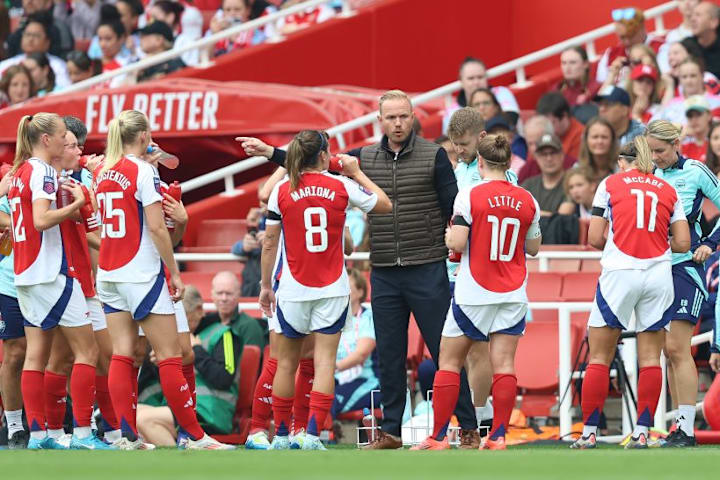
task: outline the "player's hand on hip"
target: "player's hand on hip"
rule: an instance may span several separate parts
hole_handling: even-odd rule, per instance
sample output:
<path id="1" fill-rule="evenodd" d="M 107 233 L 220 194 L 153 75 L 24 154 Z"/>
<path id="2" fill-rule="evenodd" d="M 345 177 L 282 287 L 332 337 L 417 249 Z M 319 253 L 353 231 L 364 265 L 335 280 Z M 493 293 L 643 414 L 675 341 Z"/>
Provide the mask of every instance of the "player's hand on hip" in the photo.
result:
<path id="1" fill-rule="evenodd" d="M 700 245 L 694 252 L 692 258 L 694 262 L 699 263 L 704 263 L 707 259 L 713 252 L 712 252 L 711 248 L 705 245 Z"/>
<path id="2" fill-rule="evenodd" d="M 245 152 L 249 156 L 263 156 L 269 158 L 273 155 L 273 148 L 257 138 L 251 137 L 236 137 L 235 140 L 241 142 L 241 146 Z"/>
<path id="3" fill-rule="evenodd" d="M 273 290 L 269 288 L 262 288 L 259 297 L 259 303 L 263 314 L 270 318 L 274 316 L 274 313 L 276 309 L 276 300 L 275 295 Z"/>
<path id="4" fill-rule="evenodd" d="M 717 373 L 720 372 L 720 353 L 712 353 L 709 360 L 709 365 L 713 371 L 713 372 Z"/>

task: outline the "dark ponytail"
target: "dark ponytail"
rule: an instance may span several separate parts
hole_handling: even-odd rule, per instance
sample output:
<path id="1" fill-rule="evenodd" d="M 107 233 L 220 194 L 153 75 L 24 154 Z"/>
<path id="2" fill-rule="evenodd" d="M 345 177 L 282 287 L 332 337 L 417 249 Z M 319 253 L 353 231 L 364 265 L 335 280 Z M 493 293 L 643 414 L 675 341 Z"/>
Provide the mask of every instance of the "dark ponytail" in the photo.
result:
<path id="1" fill-rule="evenodd" d="M 295 190 L 298 186 L 300 182 L 300 175 L 303 170 L 316 166 L 321 152 L 328 151 L 329 145 L 327 133 L 323 131 L 311 130 L 304 130 L 297 134 L 288 147 L 285 165 L 290 179 L 291 190 Z"/>

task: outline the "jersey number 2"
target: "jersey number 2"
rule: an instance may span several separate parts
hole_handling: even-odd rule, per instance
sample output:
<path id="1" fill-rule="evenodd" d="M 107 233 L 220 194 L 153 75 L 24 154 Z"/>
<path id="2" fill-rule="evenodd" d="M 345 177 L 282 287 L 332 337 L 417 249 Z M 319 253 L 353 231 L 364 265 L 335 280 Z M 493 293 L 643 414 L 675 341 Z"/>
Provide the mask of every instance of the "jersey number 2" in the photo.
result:
<path id="1" fill-rule="evenodd" d="M 102 224 L 101 239 L 106 237 L 115 239 L 120 238 L 124 238 L 126 233 L 125 218 L 125 212 L 120 208 L 113 208 L 113 200 L 121 200 L 123 196 L 122 192 L 106 192 L 95 195 L 99 204 L 99 208 L 102 212 L 103 223 Z M 111 219 L 117 217 L 118 228 L 115 230 L 112 224 L 105 222 Z"/>
<path id="2" fill-rule="evenodd" d="M 657 194 L 651 191 L 643 191 L 639 189 L 631 189 L 630 193 L 636 196 L 636 204 L 637 208 L 636 219 L 636 229 L 645 229 L 645 196 L 647 195 L 651 200 L 650 213 L 647 228 L 647 232 L 655 232 L 658 199 Z"/>
<path id="3" fill-rule="evenodd" d="M 498 261 L 507 262 L 511 261 L 515 254 L 520 226 L 520 219 L 509 217 L 503 218 L 501 223 L 498 217 L 489 214 L 487 218 L 492 227 L 491 237 L 490 258 L 491 261 Z M 513 228 L 507 253 L 502 253 L 506 242 L 509 227 Z"/>
<path id="4" fill-rule="evenodd" d="M 326 209 L 319 207 L 309 207 L 304 210 L 304 224 L 306 231 L 305 237 L 306 241 L 306 248 L 308 252 L 317 253 L 327 250 L 328 246 L 327 217 Z M 315 234 L 319 235 L 319 243 L 315 243 Z"/>
<path id="5" fill-rule="evenodd" d="M 21 198 L 15 197 L 11 199 L 10 198 L 9 202 L 12 212 L 18 211 L 17 222 L 14 226 L 13 231 L 14 242 L 21 242 L 26 240 L 26 233 L 25 229 L 22 224 L 23 222 L 23 215 L 22 210 L 20 207 Z"/>

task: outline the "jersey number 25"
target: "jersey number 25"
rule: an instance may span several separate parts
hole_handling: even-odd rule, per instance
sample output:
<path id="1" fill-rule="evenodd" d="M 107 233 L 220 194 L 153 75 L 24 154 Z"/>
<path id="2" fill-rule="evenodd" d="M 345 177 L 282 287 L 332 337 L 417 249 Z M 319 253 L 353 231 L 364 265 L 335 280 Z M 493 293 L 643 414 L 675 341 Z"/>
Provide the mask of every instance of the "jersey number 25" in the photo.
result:
<path id="1" fill-rule="evenodd" d="M 99 204 L 99 208 L 102 213 L 102 225 L 101 238 L 110 238 L 115 239 L 120 238 L 124 238 L 126 233 L 125 216 L 125 212 L 120 208 L 113 208 L 113 201 L 117 200 L 121 200 L 123 196 L 122 192 L 103 192 L 96 195 L 97 200 Z M 118 229 L 114 229 L 111 222 L 113 218 L 117 218 Z"/>

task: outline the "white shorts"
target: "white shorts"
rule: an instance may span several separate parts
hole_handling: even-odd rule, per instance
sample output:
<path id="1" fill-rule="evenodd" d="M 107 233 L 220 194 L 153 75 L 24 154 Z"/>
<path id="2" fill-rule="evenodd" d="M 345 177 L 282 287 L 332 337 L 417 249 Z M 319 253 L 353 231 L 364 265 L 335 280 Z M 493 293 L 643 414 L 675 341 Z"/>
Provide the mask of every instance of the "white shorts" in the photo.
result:
<path id="1" fill-rule="evenodd" d="M 605 327 L 618 328 L 624 330 L 628 328 L 632 313 L 635 312 L 636 325 L 635 332 L 656 331 L 665 327 L 668 321 L 663 319 L 663 314 L 673 302 L 674 296 L 674 288 L 670 262 L 663 262 L 655 265 L 646 270 L 624 270 L 604 271 L 599 278 L 595 299 L 588 322 L 588 327 Z"/>
<path id="2" fill-rule="evenodd" d="M 142 283 L 128 283 L 97 281 L 97 287 L 98 295 L 104 306 L 105 313 L 130 312 L 134 320 L 141 321 L 150 314 L 174 315 L 175 311 L 165 279 L 165 275 L 161 273 L 153 280 Z"/>
<path id="3" fill-rule="evenodd" d="M 172 303 L 175 311 L 176 326 L 178 333 L 188 333 L 190 332 L 188 320 L 184 308 L 182 301 Z M 144 332 L 141 326 L 139 328 L 139 336 L 145 336 Z"/>
<path id="4" fill-rule="evenodd" d="M 106 319 L 102 304 L 97 296 L 93 297 L 86 297 L 87 306 L 89 313 L 89 317 L 92 323 L 93 329 L 94 332 L 106 329 L 107 327 Z"/>
<path id="5" fill-rule="evenodd" d="M 528 310 L 528 303 L 506 303 L 482 305 L 457 305 L 453 298 L 443 327 L 442 336 L 449 337 L 458 337 L 464 335 L 475 341 L 488 341 L 490 334 L 498 333 L 512 335 L 523 335 L 525 330 L 525 317 Z"/>
<path id="6" fill-rule="evenodd" d="M 285 301 L 278 299 L 275 315 L 277 322 L 275 329 L 276 333 L 280 333 L 289 338 L 300 338 L 313 332 L 328 334 L 334 334 L 340 332 L 345 325 L 349 308 L 349 296 L 343 296 L 305 301 Z"/>
<path id="7" fill-rule="evenodd" d="M 271 317 L 263 317 L 267 320 L 268 326 L 268 330 L 273 332 L 280 333 L 281 329 L 280 324 L 278 320 L 278 315 L 275 315 Z"/>
<path id="8" fill-rule="evenodd" d="M 17 286 L 18 301 L 21 312 L 26 322 L 26 326 L 40 327 L 44 330 L 48 330 L 59 325 L 65 327 L 77 327 L 91 324 L 87 304 L 79 281 L 59 273 L 55 280 L 51 282 L 28 286 Z"/>

